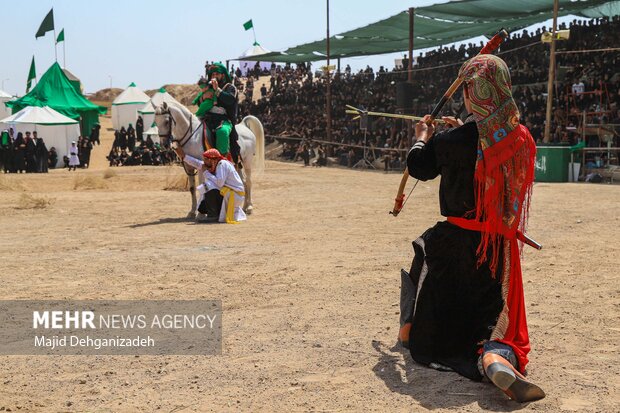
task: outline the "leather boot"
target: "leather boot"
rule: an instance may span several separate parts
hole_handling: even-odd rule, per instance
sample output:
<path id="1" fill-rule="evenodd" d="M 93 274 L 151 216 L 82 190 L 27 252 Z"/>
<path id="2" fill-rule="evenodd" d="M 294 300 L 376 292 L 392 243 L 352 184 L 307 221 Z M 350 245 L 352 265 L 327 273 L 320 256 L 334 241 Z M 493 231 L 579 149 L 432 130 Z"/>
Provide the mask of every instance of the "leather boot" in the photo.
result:
<path id="1" fill-rule="evenodd" d="M 511 399 L 521 403 L 529 402 L 539 400 L 545 397 L 544 391 L 536 385 L 530 382 L 521 374 L 504 358 L 497 354 L 491 353 L 484 353 L 482 362 L 485 373 L 489 380 L 505 393 Z"/>

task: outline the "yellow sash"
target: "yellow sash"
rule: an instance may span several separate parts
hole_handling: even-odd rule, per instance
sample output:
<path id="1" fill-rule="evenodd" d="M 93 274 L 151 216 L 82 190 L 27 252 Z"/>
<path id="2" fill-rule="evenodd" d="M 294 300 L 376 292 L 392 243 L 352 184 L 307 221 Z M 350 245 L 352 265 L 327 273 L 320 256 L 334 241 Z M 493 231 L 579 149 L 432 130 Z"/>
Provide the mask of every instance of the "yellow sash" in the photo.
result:
<path id="1" fill-rule="evenodd" d="M 244 197 L 245 193 L 244 192 L 236 191 L 228 187 L 224 186 L 220 191 L 220 193 L 225 199 L 227 194 L 231 193 L 228 202 L 226 213 L 226 223 L 231 224 L 239 224 L 239 222 L 234 219 L 235 203 L 235 194 Z"/>

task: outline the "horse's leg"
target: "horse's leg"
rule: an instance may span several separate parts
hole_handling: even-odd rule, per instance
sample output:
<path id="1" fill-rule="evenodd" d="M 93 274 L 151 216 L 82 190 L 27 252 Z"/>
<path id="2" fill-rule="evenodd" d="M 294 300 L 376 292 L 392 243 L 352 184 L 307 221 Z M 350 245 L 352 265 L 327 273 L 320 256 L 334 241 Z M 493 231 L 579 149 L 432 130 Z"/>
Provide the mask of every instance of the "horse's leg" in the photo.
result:
<path id="1" fill-rule="evenodd" d="M 195 175 L 188 175 L 189 189 L 192 199 L 192 205 L 191 209 L 187 215 L 188 220 L 189 219 L 194 219 L 196 216 L 197 203 L 196 192 L 196 188 Z"/>
<path id="2" fill-rule="evenodd" d="M 244 212 L 249 215 L 253 212 L 252 197 L 252 181 L 251 177 L 252 173 L 251 170 L 251 166 L 244 169 L 244 174 L 245 178 L 244 183 L 245 193 Z"/>

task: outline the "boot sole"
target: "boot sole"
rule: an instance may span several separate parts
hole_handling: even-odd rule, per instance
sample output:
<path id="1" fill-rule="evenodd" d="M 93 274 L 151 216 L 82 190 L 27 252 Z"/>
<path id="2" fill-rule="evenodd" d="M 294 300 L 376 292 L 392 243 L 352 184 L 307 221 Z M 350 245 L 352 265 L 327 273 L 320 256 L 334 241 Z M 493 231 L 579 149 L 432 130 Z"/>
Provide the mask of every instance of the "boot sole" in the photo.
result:
<path id="1" fill-rule="evenodd" d="M 521 403 L 539 400 L 546 396 L 543 390 L 538 386 L 523 379 L 515 374 L 510 368 L 499 362 L 495 362 L 488 366 L 486 370 L 489 379 L 499 388 L 512 399 Z"/>

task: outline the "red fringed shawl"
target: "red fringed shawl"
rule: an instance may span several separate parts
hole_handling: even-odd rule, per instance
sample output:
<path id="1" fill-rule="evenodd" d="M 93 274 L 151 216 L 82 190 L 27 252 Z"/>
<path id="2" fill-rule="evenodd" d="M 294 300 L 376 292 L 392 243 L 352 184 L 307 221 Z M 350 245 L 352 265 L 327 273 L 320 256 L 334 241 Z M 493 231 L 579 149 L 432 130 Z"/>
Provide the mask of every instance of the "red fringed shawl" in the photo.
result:
<path id="1" fill-rule="evenodd" d="M 525 232 L 533 183 L 536 151 L 535 143 L 528 129 L 519 123 L 519 111 L 512 97 L 509 71 L 503 60 L 494 55 L 478 55 L 464 64 L 460 71 L 471 105 L 471 110 L 478 127 L 479 143 L 475 174 L 475 187 L 476 207 L 470 217 L 482 236 L 477 251 L 479 265 L 487 261 L 493 275 L 497 273 L 498 265 L 502 265 L 503 291 L 505 305 L 491 338 L 509 345 L 514 349 L 519 361 L 519 369 L 524 373 L 527 362 L 527 354 L 530 350 L 524 302 L 520 261 L 520 249 L 516 237 L 517 230 Z"/>

